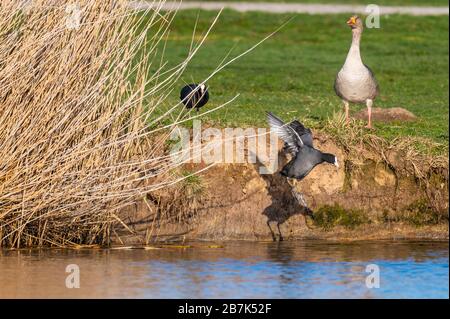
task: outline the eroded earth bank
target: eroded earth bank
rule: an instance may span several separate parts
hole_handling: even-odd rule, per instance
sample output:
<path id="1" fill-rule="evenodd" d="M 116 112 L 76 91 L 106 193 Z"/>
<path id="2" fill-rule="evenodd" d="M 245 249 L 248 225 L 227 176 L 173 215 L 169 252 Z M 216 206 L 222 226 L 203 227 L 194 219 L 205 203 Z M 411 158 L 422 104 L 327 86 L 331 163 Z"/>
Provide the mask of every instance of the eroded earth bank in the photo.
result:
<path id="1" fill-rule="evenodd" d="M 279 227 L 284 240 L 308 238 L 350 240 L 375 239 L 448 239 L 448 159 L 442 156 L 422 155 L 414 150 L 405 140 L 387 144 L 375 136 L 351 145 L 335 141 L 324 133 L 315 138 L 315 146 L 324 151 L 336 154 L 341 163 L 339 169 L 331 165 L 319 165 L 303 180 L 294 186 L 303 194 L 310 210 L 306 210 L 293 196 L 290 184 L 280 173 L 260 175 L 259 170 L 262 164 L 218 164 L 196 176 L 187 177 L 176 189 L 144 196 L 137 204 L 122 211 L 121 218 L 127 227 L 120 225 L 113 231 L 112 244 L 145 244 L 162 241 L 197 240 L 266 240 L 279 239 Z M 183 167 L 184 174 L 205 168 L 207 164 L 188 164 Z M 279 160 L 281 165 L 289 159 L 282 151 L 280 143 Z"/>

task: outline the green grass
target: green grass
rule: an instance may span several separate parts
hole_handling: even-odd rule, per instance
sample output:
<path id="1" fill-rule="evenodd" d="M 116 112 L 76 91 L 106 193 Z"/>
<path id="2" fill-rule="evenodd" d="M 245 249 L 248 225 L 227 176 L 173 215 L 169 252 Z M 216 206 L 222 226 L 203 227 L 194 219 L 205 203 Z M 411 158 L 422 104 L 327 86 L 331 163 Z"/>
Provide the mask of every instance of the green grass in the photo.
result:
<path id="1" fill-rule="evenodd" d="M 226 127 L 241 126 L 267 127 L 264 111 L 269 110 L 287 120 L 298 118 L 318 128 L 334 113 L 342 109 L 341 101 L 335 95 L 333 88 L 334 77 L 344 62 L 350 43 L 351 33 L 345 22 L 348 15 L 296 15 L 293 20 L 273 37 L 246 56 L 233 63 L 209 81 L 211 98 L 209 103 L 202 111 L 217 106 L 240 93 L 238 99 L 230 105 L 216 112 L 206 115 L 203 119 L 214 125 Z M 448 44 L 448 17 L 415 17 L 403 15 L 392 15 L 381 20 L 381 29 L 365 29 L 362 41 L 362 53 L 364 62 L 374 70 L 382 91 L 375 102 L 375 107 L 404 107 L 418 116 L 418 121 L 411 123 L 393 123 L 387 124 L 375 123 L 376 133 L 389 139 L 398 136 L 415 136 L 428 137 L 438 142 L 448 144 L 448 121 L 449 117 L 448 74 L 449 59 Z M 231 49 L 233 56 L 245 50 L 271 32 L 292 16 L 261 13 L 241 13 L 226 9 L 204 45 L 187 69 L 180 82 L 180 88 L 184 82 L 200 81 L 210 74 Z M 171 66 L 186 58 L 198 10 L 179 12 L 172 26 L 166 50 L 166 58 Z M 198 27 L 198 33 L 207 29 L 216 13 L 201 11 Z M 173 92 L 169 102 L 178 102 L 178 92 Z M 351 105 L 351 111 L 363 109 L 364 105 Z"/>
<path id="2" fill-rule="evenodd" d="M 183 184 L 183 185 L 187 195 L 190 196 L 199 195 L 203 193 L 204 189 L 204 184 L 202 179 L 200 175 L 194 173 L 196 172 L 188 170 L 183 170 L 180 174 L 184 177 Z"/>
<path id="3" fill-rule="evenodd" d="M 414 202 L 407 206 L 401 213 L 397 213 L 393 214 L 386 211 L 380 217 L 380 221 L 384 223 L 395 222 L 403 222 L 414 226 L 419 227 L 427 225 L 436 225 L 443 222 L 448 222 L 448 213 L 440 213 L 436 211 L 431 207 L 429 205 L 428 200 L 422 199 Z"/>
<path id="4" fill-rule="evenodd" d="M 347 4 L 364 5 L 371 4 L 397 6 L 406 6 L 410 5 L 419 6 L 448 6 L 448 0 L 431 0 L 427 1 L 421 0 L 381 0 L 373 1 L 367 0 L 363 1 L 359 0 L 249 0 L 239 1 L 231 0 L 227 1 L 228 2 L 255 2 L 290 3 L 308 3 L 331 4 Z M 201 0 L 204 2 L 214 2 L 220 0 Z M 197 0 L 183 0 L 188 2 L 191 1 L 199 1 Z"/>

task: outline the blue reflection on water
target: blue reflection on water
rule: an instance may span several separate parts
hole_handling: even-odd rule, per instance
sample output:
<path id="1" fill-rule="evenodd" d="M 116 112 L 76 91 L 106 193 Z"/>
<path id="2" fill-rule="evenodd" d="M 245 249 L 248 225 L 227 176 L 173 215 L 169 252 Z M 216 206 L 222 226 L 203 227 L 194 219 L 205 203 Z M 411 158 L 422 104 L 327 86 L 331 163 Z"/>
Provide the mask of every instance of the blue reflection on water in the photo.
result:
<path id="1" fill-rule="evenodd" d="M 149 298 L 449 298 L 449 260 L 448 256 L 417 261 L 412 258 L 397 261 L 385 260 L 372 260 L 368 262 L 331 262 L 287 261 L 283 262 L 250 260 L 240 260 L 225 258 L 214 261 L 204 261 L 180 260 L 175 262 L 159 261 L 152 261 L 138 265 L 148 268 L 146 280 L 152 283 L 150 288 L 142 290 L 142 297 Z M 380 288 L 369 289 L 366 285 L 366 277 L 370 274 L 365 271 L 368 264 L 376 264 L 380 270 Z"/>

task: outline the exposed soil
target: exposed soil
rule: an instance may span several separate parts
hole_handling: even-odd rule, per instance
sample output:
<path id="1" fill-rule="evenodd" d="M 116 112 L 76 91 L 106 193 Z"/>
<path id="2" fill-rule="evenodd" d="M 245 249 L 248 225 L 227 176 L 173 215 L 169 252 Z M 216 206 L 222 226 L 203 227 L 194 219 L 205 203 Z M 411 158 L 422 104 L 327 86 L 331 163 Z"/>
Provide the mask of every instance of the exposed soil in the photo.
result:
<path id="1" fill-rule="evenodd" d="M 123 212 L 122 219 L 130 229 L 116 229 L 113 243 L 145 243 L 150 241 L 207 240 L 267 240 L 278 239 L 277 223 L 285 240 L 307 238 L 350 240 L 373 239 L 448 239 L 448 165 L 437 172 L 433 167 L 427 173 L 429 178 L 425 184 L 413 174 L 407 168 L 412 164 L 407 162 L 405 155 L 388 149 L 384 156 L 390 159 L 388 164 L 377 154 L 361 151 L 361 161 L 357 162 L 328 138 L 315 139 L 315 145 L 323 151 L 336 154 L 342 163 L 338 171 L 334 165 L 319 165 L 302 181 L 296 184 L 296 189 L 303 193 L 309 209 L 302 206 L 293 195 L 291 186 L 285 178 L 277 173 L 270 175 L 260 175 L 259 168 L 262 164 L 218 164 L 201 174 L 202 190 L 194 196 L 187 197 L 165 192 L 144 200 Z M 318 210 L 326 205 L 336 205 L 345 210 L 359 211 L 368 221 L 361 225 L 338 225 L 330 229 L 325 229 L 312 220 L 309 215 L 315 216 Z M 440 223 L 428 223 L 422 216 L 440 216 Z M 185 169 L 194 170 L 205 168 L 204 164 L 188 164 Z M 288 160 L 282 151 L 280 142 L 279 160 L 282 165 Z"/>
<path id="2" fill-rule="evenodd" d="M 375 121 L 385 122 L 404 121 L 415 121 L 417 118 L 413 113 L 403 108 L 399 107 L 392 108 L 386 108 L 388 109 L 380 108 L 372 108 L 372 119 Z M 368 118 L 368 113 L 367 109 L 363 109 L 355 114 L 354 117 L 358 119 L 365 120 Z"/>

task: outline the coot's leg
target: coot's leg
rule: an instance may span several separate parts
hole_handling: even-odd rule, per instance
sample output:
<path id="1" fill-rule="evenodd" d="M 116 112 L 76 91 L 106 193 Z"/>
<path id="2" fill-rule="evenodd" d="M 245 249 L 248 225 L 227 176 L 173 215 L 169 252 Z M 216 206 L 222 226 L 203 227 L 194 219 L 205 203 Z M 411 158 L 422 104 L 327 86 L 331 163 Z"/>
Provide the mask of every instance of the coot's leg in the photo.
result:
<path id="1" fill-rule="evenodd" d="M 294 186 L 292 189 L 292 193 L 295 198 L 296 198 L 300 205 L 304 207 L 305 211 L 305 213 L 303 214 L 305 221 L 305 225 L 306 225 L 308 229 L 312 229 L 308 224 L 307 219 L 307 215 L 314 219 L 314 217 L 311 210 L 310 209 L 307 204 L 303 194 L 299 192 L 298 193 Z"/>
<path id="2" fill-rule="evenodd" d="M 288 182 L 291 187 L 291 191 L 294 197 L 298 201 L 300 205 L 308 209 L 308 206 L 306 202 L 302 193 L 297 191 L 296 186 L 296 179 L 288 179 Z"/>
<path id="3" fill-rule="evenodd" d="M 295 189 L 294 192 L 294 196 L 296 196 L 297 200 L 306 208 L 308 208 L 308 206 L 304 197 L 303 193 L 297 192 Z"/>

